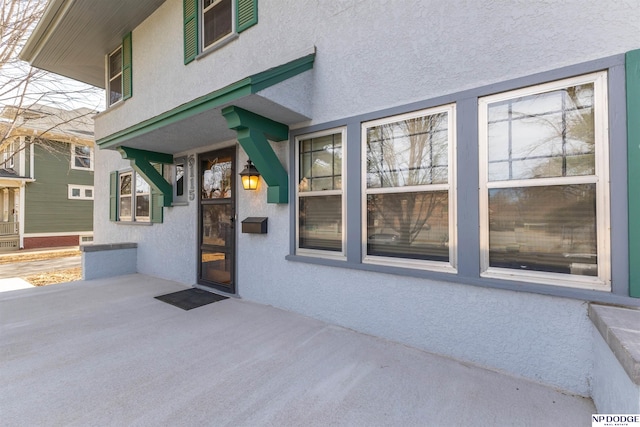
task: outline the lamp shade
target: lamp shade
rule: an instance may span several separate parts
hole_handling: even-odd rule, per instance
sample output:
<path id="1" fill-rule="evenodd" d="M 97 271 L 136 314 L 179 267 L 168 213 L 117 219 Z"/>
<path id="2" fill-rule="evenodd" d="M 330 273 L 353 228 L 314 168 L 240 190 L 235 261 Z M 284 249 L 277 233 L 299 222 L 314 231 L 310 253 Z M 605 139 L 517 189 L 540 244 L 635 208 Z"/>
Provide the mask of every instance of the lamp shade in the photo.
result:
<path id="1" fill-rule="evenodd" d="M 244 170 L 243 170 L 238 174 L 240 175 L 243 187 L 246 190 L 256 190 L 258 186 L 260 174 L 251 161 L 252 160 L 248 160 Z"/>

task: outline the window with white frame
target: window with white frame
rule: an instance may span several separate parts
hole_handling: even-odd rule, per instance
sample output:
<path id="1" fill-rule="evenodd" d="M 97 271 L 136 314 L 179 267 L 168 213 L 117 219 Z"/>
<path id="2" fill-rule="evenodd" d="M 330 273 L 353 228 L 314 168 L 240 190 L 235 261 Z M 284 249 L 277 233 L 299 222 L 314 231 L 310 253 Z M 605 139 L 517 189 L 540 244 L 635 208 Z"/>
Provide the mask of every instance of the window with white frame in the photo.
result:
<path id="1" fill-rule="evenodd" d="M 363 193 L 363 245 L 364 261 L 373 263 L 401 264 L 408 267 L 455 271 L 456 262 L 455 213 L 455 161 L 455 105 L 448 105 L 363 123 L 362 127 L 363 149 Z"/>
<path id="2" fill-rule="evenodd" d="M 479 98 L 481 268 L 483 276 L 596 289 L 610 288 L 609 229 L 607 73 L 601 72 Z"/>
<path id="3" fill-rule="evenodd" d="M 108 104 L 112 105 L 123 99 L 123 83 L 122 79 L 123 73 L 122 74 L 123 60 L 122 46 L 120 46 L 108 56 L 108 86 L 107 90 L 108 96 Z"/>
<path id="4" fill-rule="evenodd" d="M 202 45 L 204 50 L 210 47 L 231 35 L 235 32 L 234 25 L 234 0 L 203 0 L 202 5 Z"/>
<path id="5" fill-rule="evenodd" d="M 93 170 L 93 150 L 90 146 L 71 144 L 71 168 L 74 169 Z"/>
<path id="6" fill-rule="evenodd" d="M 297 204 L 296 208 L 297 218 L 297 253 L 344 257 L 345 214 L 343 168 L 345 164 L 343 147 L 346 141 L 346 129 L 338 129 L 297 137 L 296 144 L 298 169 Z"/>
<path id="7" fill-rule="evenodd" d="M 2 153 L 2 167 L 7 169 L 11 169 L 15 167 L 16 144 L 12 141 L 7 144 L 4 149 Z"/>
<path id="8" fill-rule="evenodd" d="M 93 200 L 94 198 L 93 186 L 79 185 L 72 184 L 68 184 L 68 198 L 76 200 Z"/>
<path id="9" fill-rule="evenodd" d="M 118 198 L 118 217 L 120 221 L 127 221 L 150 222 L 150 186 L 141 176 L 133 171 L 118 174 L 119 185 Z"/>

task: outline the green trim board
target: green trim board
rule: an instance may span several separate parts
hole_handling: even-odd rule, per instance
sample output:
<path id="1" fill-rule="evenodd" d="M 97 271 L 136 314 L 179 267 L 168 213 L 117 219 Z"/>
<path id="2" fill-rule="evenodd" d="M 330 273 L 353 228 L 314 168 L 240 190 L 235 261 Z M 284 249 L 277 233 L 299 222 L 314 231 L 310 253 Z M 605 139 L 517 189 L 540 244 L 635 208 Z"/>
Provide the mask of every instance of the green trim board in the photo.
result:
<path id="1" fill-rule="evenodd" d="M 165 180 L 161 173 L 151 162 L 156 163 L 169 164 L 173 163 L 173 156 L 169 154 L 153 152 L 149 151 L 136 149 L 128 147 L 119 147 L 118 150 L 121 154 L 123 158 L 129 160 L 134 170 L 142 176 L 150 185 L 161 206 L 171 206 L 173 199 L 173 188 L 171 184 Z"/>
<path id="2" fill-rule="evenodd" d="M 238 141 L 254 164 L 260 173 L 263 179 L 268 184 L 267 197 L 267 203 L 288 203 L 288 175 L 269 143 L 269 139 L 276 141 L 288 140 L 288 126 L 277 122 L 235 106 L 228 106 L 221 111 L 227 121 L 228 127 L 236 131 Z"/>
<path id="3" fill-rule="evenodd" d="M 220 106 L 246 96 L 256 93 L 313 68 L 315 52 L 281 65 L 253 75 L 240 80 L 222 88 L 188 102 L 164 113 L 141 122 L 128 128 L 103 138 L 97 139 L 96 144 L 101 148 L 111 148 L 124 143 L 134 138 L 162 128 L 206 111 Z"/>
<path id="4" fill-rule="evenodd" d="M 627 111 L 628 185 L 629 256 L 629 295 L 640 299 L 640 251 L 640 48 L 626 53 L 625 61 L 626 65 L 626 89 Z"/>

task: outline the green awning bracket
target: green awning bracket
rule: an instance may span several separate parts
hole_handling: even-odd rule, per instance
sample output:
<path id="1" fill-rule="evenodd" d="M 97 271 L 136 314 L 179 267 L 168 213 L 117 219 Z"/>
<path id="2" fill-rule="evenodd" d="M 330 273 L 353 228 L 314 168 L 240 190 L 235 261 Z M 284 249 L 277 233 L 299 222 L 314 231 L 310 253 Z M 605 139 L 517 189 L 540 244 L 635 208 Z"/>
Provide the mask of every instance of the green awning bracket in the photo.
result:
<path id="1" fill-rule="evenodd" d="M 167 207 L 172 205 L 173 193 L 173 187 L 151 163 L 173 164 L 173 155 L 164 153 L 161 153 L 121 146 L 118 149 L 123 159 L 129 160 L 134 170 L 144 178 L 149 183 L 152 188 L 161 194 L 161 205 Z"/>
<path id="2" fill-rule="evenodd" d="M 235 106 L 230 106 L 222 109 L 222 115 L 226 118 L 228 128 L 236 131 L 238 141 L 258 170 L 268 186 L 267 193 L 267 203 L 288 203 L 288 175 L 272 148 L 269 141 L 280 141 L 287 140 L 289 131 L 288 126 Z"/>

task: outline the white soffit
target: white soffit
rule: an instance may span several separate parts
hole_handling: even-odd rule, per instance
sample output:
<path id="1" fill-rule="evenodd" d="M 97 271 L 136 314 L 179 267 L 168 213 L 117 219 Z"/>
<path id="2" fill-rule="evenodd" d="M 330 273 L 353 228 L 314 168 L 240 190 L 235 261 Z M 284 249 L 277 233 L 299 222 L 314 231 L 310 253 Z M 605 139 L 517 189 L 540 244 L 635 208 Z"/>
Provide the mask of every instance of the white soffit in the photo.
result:
<path id="1" fill-rule="evenodd" d="M 104 88 L 104 56 L 121 44 L 123 36 L 135 28 L 158 8 L 166 0 L 50 0 L 43 16 L 20 54 L 20 58 L 29 62 L 36 67 L 99 87 Z"/>

